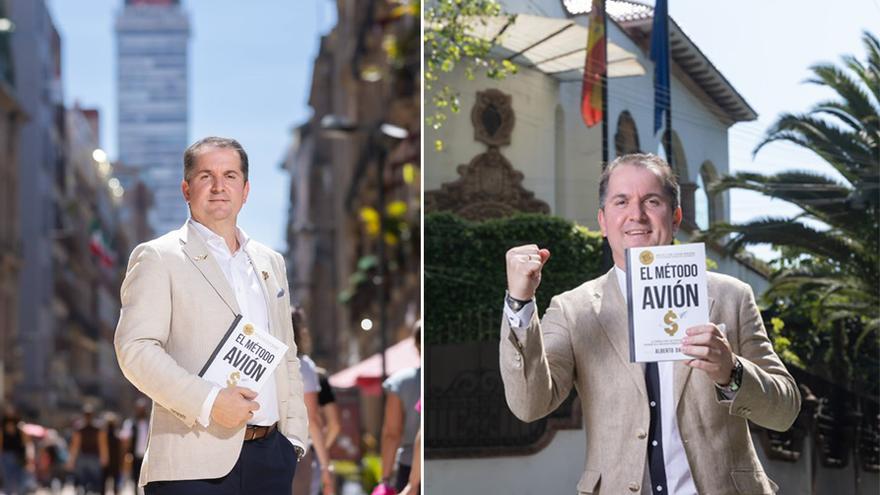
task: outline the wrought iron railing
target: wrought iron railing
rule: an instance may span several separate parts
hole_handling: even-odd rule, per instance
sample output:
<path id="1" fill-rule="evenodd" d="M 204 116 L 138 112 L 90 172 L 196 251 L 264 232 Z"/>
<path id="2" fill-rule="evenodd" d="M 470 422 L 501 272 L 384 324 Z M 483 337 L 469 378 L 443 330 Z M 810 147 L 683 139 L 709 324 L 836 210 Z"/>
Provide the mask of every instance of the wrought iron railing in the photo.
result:
<path id="1" fill-rule="evenodd" d="M 425 416 L 426 456 L 430 458 L 459 457 L 477 457 L 532 454 L 542 449 L 551 440 L 555 430 L 565 428 L 579 428 L 581 422 L 579 405 L 573 393 L 555 412 L 540 420 L 530 423 L 522 422 L 513 415 L 507 405 L 500 374 L 497 341 L 484 343 L 435 345 L 428 348 L 426 359 L 428 363 L 444 363 L 443 366 L 429 366 L 426 370 L 426 403 L 430 405 L 430 413 Z"/>

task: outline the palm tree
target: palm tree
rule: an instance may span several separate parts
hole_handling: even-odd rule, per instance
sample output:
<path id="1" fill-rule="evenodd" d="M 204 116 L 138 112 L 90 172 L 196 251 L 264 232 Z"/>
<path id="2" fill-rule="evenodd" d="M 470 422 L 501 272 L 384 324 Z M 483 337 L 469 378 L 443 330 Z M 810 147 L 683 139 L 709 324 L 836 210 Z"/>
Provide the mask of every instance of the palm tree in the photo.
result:
<path id="1" fill-rule="evenodd" d="M 766 217 L 742 224 L 717 224 L 698 237 L 712 239 L 727 238 L 726 247 L 734 252 L 748 245 L 769 243 L 782 248 L 766 297 L 789 299 L 810 295 L 814 300 L 812 320 L 836 335 L 830 340 L 846 347 L 847 359 L 855 358 L 866 338 L 876 345 L 880 327 L 880 246 L 877 241 L 880 236 L 880 44 L 873 34 L 865 32 L 862 39 L 867 51 L 866 64 L 851 55 L 842 57 L 843 65 L 819 64 L 810 68 L 814 76 L 807 82 L 828 87 L 836 92 L 836 98 L 819 103 L 804 114 L 782 114 L 771 127 L 752 154 L 757 154 L 768 142 L 787 141 L 815 152 L 842 176 L 842 180 L 807 171 L 786 171 L 771 175 L 743 172 L 721 178 L 709 187 L 713 193 L 735 188 L 751 190 L 798 206 L 802 212 L 793 217 Z M 849 343 L 846 336 L 837 333 L 851 332 L 854 324 L 858 329 L 856 338 Z M 838 376 L 841 385 L 851 385 L 851 376 Z"/>

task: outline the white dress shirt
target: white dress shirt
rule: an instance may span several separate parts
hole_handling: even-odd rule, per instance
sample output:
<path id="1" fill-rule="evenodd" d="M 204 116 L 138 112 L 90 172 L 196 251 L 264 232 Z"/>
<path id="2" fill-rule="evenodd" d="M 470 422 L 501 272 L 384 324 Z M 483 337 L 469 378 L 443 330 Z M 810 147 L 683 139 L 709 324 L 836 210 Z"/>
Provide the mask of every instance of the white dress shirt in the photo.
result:
<path id="1" fill-rule="evenodd" d="M 225 239 L 190 217 L 189 221 L 208 248 L 210 254 L 218 264 L 235 295 L 239 308 L 244 319 L 253 323 L 256 328 L 263 331 L 269 331 L 268 309 L 265 295 L 254 266 L 245 248 L 250 239 L 242 229 L 236 226 L 236 235 L 240 248 L 234 253 L 230 252 Z M 248 424 L 266 426 L 276 423 L 280 417 L 278 405 L 275 375 L 282 368 L 280 367 L 273 372 L 255 400 L 260 406 Z M 215 399 L 222 388 L 215 386 L 204 402 L 197 422 L 207 427 L 211 420 L 210 415 Z M 305 446 L 293 439 L 289 439 L 293 444 L 305 448 Z"/>
<path id="2" fill-rule="evenodd" d="M 663 452 L 667 483 L 666 492 L 672 495 L 696 495 L 697 491 L 693 479 L 689 464 L 680 435 L 675 412 L 673 391 L 674 385 L 673 371 L 674 361 L 657 362 L 658 367 L 661 399 L 661 420 Z M 505 302 L 504 311 L 512 330 L 518 339 L 523 340 L 525 336 L 524 326 L 530 321 L 535 309 L 535 304 L 533 299 L 515 313 Z M 626 286 L 626 272 L 615 265 L 615 271 L 621 292 L 626 301 L 627 297 Z"/>

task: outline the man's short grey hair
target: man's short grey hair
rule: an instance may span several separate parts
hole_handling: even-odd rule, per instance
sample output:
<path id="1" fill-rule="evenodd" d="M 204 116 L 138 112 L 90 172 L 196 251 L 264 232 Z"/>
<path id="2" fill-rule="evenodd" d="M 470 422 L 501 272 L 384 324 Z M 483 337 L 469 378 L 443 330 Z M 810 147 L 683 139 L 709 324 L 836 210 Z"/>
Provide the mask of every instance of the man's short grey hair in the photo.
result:
<path id="1" fill-rule="evenodd" d="M 610 176 L 614 169 L 622 165 L 632 165 L 646 168 L 656 174 L 661 181 L 664 193 L 671 202 L 673 211 L 680 206 L 680 188 L 676 175 L 667 162 L 659 156 L 652 154 L 634 153 L 620 156 L 607 165 L 600 177 L 599 192 L 600 209 L 604 209 Z"/>
<path id="2" fill-rule="evenodd" d="M 233 149 L 238 153 L 240 160 L 240 165 L 245 183 L 248 181 L 248 172 L 249 166 L 247 154 L 240 143 L 236 139 L 213 136 L 209 136 L 198 140 L 187 148 L 184 153 L 184 180 L 189 181 L 194 170 L 197 156 L 200 150 L 204 147 L 208 147 L 226 149 Z"/>

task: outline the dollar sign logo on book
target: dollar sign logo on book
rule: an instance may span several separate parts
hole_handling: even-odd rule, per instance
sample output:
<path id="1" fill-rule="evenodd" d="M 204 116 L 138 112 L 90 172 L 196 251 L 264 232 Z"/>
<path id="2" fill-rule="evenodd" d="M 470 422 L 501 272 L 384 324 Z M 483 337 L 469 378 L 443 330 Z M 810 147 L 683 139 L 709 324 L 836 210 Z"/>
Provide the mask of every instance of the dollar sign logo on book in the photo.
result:
<path id="1" fill-rule="evenodd" d="M 241 376 L 240 372 L 236 371 L 235 371 L 231 373 L 230 374 L 227 380 L 227 385 L 228 387 L 232 387 L 236 386 Z"/>
<path id="2" fill-rule="evenodd" d="M 679 327 L 677 323 L 673 321 L 678 318 L 677 314 L 670 309 L 665 315 L 663 321 L 667 324 L 672 326 L 664 328 L 664 330 L 669 336 L 673 336 L 677 331 Z"/>

